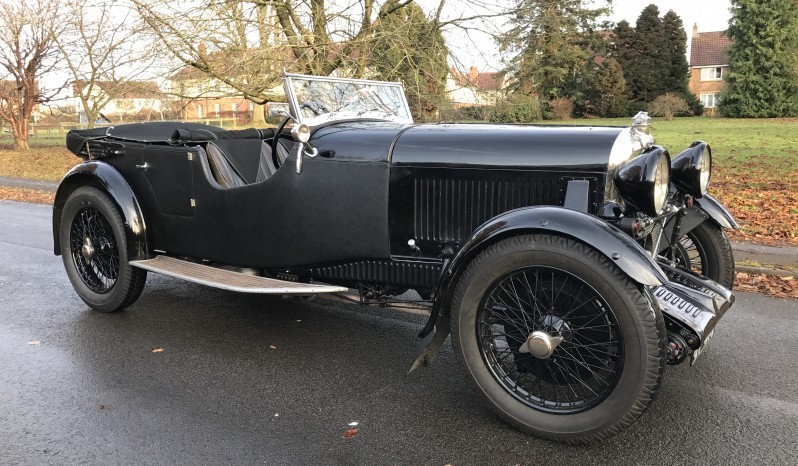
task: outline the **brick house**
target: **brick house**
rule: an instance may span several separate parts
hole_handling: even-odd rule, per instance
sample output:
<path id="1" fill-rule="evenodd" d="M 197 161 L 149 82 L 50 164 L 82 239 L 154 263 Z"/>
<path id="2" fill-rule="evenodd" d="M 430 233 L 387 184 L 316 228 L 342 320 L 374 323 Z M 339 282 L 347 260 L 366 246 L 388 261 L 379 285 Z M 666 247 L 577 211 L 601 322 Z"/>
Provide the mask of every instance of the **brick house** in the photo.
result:
<path id="1" fill-rule="evenodd" d="M 455 108 L 466 107 L 478 105 L 493 105 L 499 100 L 507 84 L 504 73 L 498 72 L 479 72 L 477 67 L 471 66 L 467 74 L 461 72 L 455 68 L 450 68 L 447 78 L 446 91 L 449 98 Z"/>
<path id="2" fill-rule="evenodd" d="M 87 92 L 88 83 L 80 81 L 72 83 L 73 96 L 65 101 L 65 107 L 73 109 L 79 113 L 81 124 L 85 124 L 86 115 L 82 102 L 78 96 L 87 93 L 90 101 L 99 102 L 106 101 L 99 111 L 103 119 L 107 118 L 109 122 L 144 121 L 163 118 L 162 105 L 165 98 L 155 81 L 96 81 L 91 84 L 91 90 Z"/>
<path id="3" fill-rule="evenodd" d="M 725 31 L 702 32 L 698 33 L 698 25 L 694 23 L 691 41 L 689 90 L 698 97 L 704 106 L 706 114 L 714 114 L 717 106 L 720 92 L 725 86 L 725 79 L 729 72 L 729 62 L 726 52 L 731 42 Z"/>
<path id="4" fill-rule="evenodd" d="M 235 119 L 238 124 L 244 124 L 250 120 L 256 105 L 251 101 L 238 94 L 236 90 L 192 67 L 186 66 L 168 78 L 166 88 L 172 93 L 179 96 L 173 103 L 173 109 L 177 118 L 191 120 L 224 119 Z M 285 107 L 285 104 L 277 102 L 267 104 L 268 116 L 272 116 L 277 109 Z M 282 83 L 269 90 L 273 94 L 283 97 Z"/>

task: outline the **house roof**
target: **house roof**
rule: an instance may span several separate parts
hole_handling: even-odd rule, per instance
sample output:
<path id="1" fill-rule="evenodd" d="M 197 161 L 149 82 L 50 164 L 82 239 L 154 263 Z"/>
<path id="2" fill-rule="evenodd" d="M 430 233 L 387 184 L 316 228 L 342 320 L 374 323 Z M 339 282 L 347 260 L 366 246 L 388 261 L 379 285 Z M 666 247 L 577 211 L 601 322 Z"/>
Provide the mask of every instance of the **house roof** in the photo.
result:
<path id="1" fill-rule="evenodd" d="M 489 91 L 498 91 L 504 86 L 504 74 L 497 72 L 484 72 L 478 74 L 477 81 L 477 89 L 484 92 Z"/>
<path id="2" fill-rule="evenodd" d="M 481 92 L 497 91 L 503 88 L 505 84 L 505 75 L 501 72 L 477 72 L 475 68 L 471 68 L 469 73 L 465 73 L 461 72 L 455 68 L 451 66 L 450 73 L 458 86 L 465 87 L 471 87 Z"/>
<path id="3" fill-rule="evenodd" d="M 730 38 L 726 35 L 725 31 L 715 31 L 713 32 L 707 32 L 697 33 L 693 35 L 691 44 L 690 65 L 692 67 L 719 65 L 728 65 L 728 58 L 726 52 L 731 42 Z"/>

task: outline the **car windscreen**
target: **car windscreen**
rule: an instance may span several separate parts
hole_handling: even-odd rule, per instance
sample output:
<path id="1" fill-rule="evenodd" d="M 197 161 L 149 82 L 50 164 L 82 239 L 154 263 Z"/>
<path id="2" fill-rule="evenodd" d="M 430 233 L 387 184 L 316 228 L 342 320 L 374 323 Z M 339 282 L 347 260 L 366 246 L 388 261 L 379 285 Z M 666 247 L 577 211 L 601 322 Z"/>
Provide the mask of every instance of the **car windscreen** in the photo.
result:
<path id="1" fill-rule="evenodd" d="M 313 126 L 332 121 L 359 119 L 379 119 L 404 123 L 412 123 L 412 119 L 402 86 L 398 83 L 293 75 L 288 75 L 285 80 L 293 112 L 303 123 Z"/>

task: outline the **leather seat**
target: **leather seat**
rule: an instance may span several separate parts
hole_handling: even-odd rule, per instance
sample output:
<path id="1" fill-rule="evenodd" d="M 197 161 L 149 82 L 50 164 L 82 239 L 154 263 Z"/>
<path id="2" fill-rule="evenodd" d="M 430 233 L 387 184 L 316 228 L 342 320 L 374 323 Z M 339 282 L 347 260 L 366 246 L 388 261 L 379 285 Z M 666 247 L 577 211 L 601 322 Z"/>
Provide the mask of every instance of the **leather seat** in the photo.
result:
<path id="1" fill-rule="evenodd" d="M 233 188 L 243 186 L 247 184 L 242 175 L 232 166 L 224 153 L 217 144 L 210 142 L 206 145 L 206 151 L 211 171 L 217 183 L 224 188 Z"/>
<path id="2" fill-rule="evenodd" d="M 208 142 L 206 148 L 210 168 L 214 178 L 221 187 L 228 188 L 234 188 L 264 181 L 276 172 L 277 168 L 275 166 L 270 146 L 265 141 L 254 139 L 231 139 Z"/>

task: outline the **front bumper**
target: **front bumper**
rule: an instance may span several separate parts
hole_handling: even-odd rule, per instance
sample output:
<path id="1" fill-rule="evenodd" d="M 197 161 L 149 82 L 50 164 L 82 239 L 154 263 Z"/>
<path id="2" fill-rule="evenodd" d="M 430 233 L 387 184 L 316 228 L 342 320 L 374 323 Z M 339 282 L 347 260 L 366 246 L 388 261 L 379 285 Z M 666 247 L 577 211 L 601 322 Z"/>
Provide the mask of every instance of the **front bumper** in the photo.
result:
<path id="1" fill-rule="evenodd" d="M 735 299 L 731 291 L 719 284 L 707 278 L 676 267 L 662 259 L 657 262 L 671 281 L 666 284 L 655 287 L 651 290 L 666 320 L 666 325 L 669 331 L 679 335 L 684 338 L 689 346 L 691 365 L 694 363 L 711 338 L 717 323 L 731 306 Z"/>

